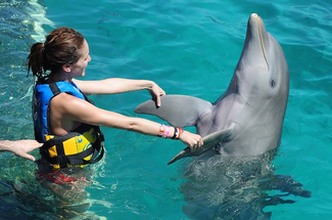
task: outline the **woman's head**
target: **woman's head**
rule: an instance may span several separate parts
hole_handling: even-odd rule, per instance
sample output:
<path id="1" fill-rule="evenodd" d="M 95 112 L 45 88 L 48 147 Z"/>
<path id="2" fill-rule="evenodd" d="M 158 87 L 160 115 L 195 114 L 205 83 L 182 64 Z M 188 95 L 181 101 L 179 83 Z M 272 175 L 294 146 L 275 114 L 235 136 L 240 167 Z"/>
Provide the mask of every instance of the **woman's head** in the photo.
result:
<path id="1" fill-rule="evenodd" d="M 80 59 L 82 55 L 80 50 L 85 42 L 83 35 L 76 31 L 70 28 L 63 27 L 54 30 L 46 37 L 46 41 L 43 43 L 35 43 L 31 48 L 30 53 L 28 57 L 28 70 L 32 72 L 38 79 L 43 79 L 48 77 L 52 73 L 58 72 L 62 69 L 64 65 L 77 63 L 76 62 Z"/>

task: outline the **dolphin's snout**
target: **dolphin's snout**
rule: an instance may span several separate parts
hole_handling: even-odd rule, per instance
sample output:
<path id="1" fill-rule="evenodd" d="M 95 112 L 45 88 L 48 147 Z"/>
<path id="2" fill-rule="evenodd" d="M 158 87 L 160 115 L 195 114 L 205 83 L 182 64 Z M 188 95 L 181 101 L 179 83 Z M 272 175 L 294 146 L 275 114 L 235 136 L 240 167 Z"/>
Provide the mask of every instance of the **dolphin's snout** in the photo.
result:
<path id="1" fill-rule="evenodd" d="M 252 13 L 249 18 L 249 22 L 250 21 L 258 23 L 256 22 L 260 23 L 264 23 L 263 22 L 260 16 L 256 13 Z"/>
<path id="2" fill-rule="evenodd" d="M 246 34 L 252 36 L 247 38 L 249 39 L 247 40 L 257 42 L 257 45 L 259 48 L 267 66 L 268 69 L 269 67 L 269 61 L 266 55 L 266 47 L 265 45 L 269 43 L 266 43 L 266 42 L 268 38 L 264 23 L 260 16 L 256 13 L 252 13 L 249 18 L 247 31 L 249 32 Z"/>
<path id="3" fill-rule="evenodd" d="M 249 16 L 252 18 L 256 18 L 259 17 L 257 13 L 253 13 Z"/>

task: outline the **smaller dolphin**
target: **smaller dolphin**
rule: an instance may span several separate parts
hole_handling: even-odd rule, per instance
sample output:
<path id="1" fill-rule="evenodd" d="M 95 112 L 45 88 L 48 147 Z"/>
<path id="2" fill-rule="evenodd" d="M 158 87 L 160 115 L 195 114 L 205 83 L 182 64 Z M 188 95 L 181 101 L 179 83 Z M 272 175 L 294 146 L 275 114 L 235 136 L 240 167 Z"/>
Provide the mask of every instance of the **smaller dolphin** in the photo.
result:
<path id="1" fill-rule="evenodd" d="M 190 148 L 186 148 L 174 157 L 169 163 L 170 164 L 184 157 L 200 155 L 212 149 L 217 153 L 226 156 L 249 156 L 262 154 L 279 146 L 282 132 L 282 127 L 285 113 L 289 91 L 289 78 L 288 67 L 282 50 L 278 42 L 266 30 L 263 21 L 257 14 L 253 13 L 249 18 L 244 46 L 239 60 L 228 88 L 224 94 L 213 104 L 204 100 L 190 96 L 176 95 L 169 95 L 163 96 L 161 100 L 162 104 L 161 108 L 156 108 L 153 101 L 149 100 L 139 105 L 134 112 L 155 115 L 166 121 L 175 127 L 196 126 L 197 132 L 203 137 L 204 145 L 195 151 L 191 151 Z"/>

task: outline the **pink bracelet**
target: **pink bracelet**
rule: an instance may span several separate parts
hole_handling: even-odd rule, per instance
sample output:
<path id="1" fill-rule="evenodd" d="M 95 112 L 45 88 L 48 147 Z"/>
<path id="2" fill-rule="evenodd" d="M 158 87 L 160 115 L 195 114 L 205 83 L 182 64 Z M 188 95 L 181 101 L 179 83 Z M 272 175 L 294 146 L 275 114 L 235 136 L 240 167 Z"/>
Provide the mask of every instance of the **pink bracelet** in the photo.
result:
<path id="1" fill-rule="evenodd" d="M 165 126 L 164 136 L 163 136 L 165 139 L 169 137 L 170 129 L 170 127 L 169 126 Z"/>
<path id="2" fill-rule="evenodd" d="M 170 132 L 170 128 L 169 126 L 161 125 L 160 124 L 160 129 L 158 135 L 158 136 L 162 137 L 166 138 L 165 139 L 169 137 Z"/>

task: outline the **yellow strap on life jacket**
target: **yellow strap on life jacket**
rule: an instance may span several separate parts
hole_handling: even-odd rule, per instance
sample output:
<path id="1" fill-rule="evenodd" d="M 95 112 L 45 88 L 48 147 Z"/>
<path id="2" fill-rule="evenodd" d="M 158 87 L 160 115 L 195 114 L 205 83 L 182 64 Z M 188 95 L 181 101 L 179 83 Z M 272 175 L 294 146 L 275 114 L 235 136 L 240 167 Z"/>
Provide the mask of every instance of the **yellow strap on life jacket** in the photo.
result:
<path id="1" fill-rule="evenodd" d="M 77 166 L 82 167 L 88 164 L 94 163 L 98 161 L 102 158 L 104 152 L 102 140 L 104 140 L 98 136 L 101 134 L 93 127 L 81 134 L 76 132 L 71 132 L 63 136 L 49 135 L 45 135 L 46 141 L 40 150 L 43 157 L 44 158 L 51 163 L 54 168 L 57 169 L 73 165 Z"/>

